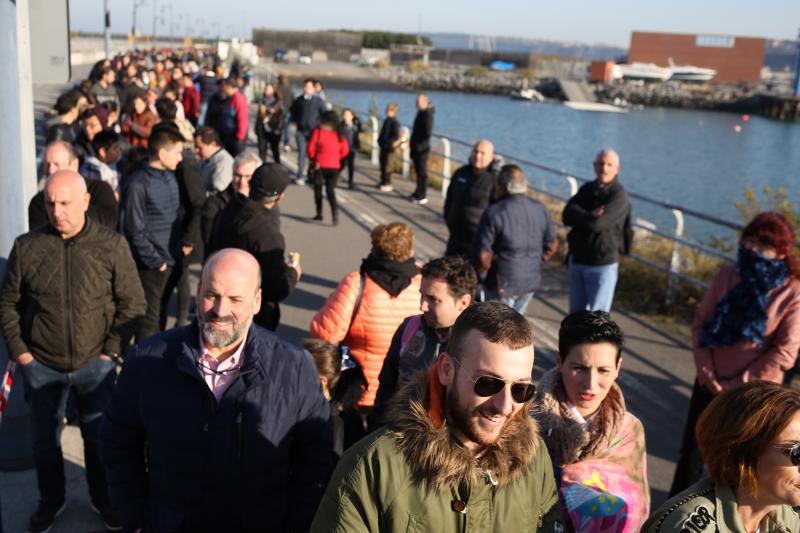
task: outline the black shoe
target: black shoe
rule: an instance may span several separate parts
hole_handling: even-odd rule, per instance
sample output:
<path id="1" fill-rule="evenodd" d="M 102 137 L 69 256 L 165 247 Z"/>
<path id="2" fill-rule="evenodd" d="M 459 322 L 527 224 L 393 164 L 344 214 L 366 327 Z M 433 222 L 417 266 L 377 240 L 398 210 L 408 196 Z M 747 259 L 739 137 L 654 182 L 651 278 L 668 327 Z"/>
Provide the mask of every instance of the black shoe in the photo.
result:
<path id="1" fill-rule="evenodd" d="M 66 505 L 63 500 L 58 502 L 39 501 L 37 507 L 29 521 L 28 533 L 45 533 L 50 530 L 56 518 L 65 510 Z"/>
<path id="2" fill-rule="evenodd" d="M 339 222 L 338 216 L 333 216 L 332 221 L 332 225 L 334 226 L 338 226 Z"/>
<path id="3" fill-rule="evenodd" d="M 322 214 L 317 214 L 312 220 L 318 221 L 322 221 L 323 219 Z"/>
<path id="4" fill-rule="evenodd" d="M 351 190 L 355 190 L 355 188 L 356 188 L 354 183 L 349 183 L 348 185 L 348 189 Z"/>
<path id="5" fill-rule="evenodd" d="M 117 512 L 113 508 L 110 501 L 93 501 L 91 504 L 92 509 L 99 515 L 103 521 L 106 528 L 111 531 L 118 531 L 123 529 L 121 520 Z"/>

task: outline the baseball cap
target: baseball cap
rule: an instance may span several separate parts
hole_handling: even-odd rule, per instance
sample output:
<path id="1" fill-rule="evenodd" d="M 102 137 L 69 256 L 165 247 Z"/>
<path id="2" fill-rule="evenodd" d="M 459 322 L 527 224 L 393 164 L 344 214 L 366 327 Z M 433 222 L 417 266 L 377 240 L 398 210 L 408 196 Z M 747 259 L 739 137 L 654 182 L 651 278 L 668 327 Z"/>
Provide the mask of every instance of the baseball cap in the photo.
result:
<path id="1" fill-rule="evenodd" d="M 291 182 L 289 175 L 282 166 L 274 163 L 264 163 L 256 169 L 250 181 L 250 190 L 249 197 L 256 201 L 277 196 L 283 192 Z"/>

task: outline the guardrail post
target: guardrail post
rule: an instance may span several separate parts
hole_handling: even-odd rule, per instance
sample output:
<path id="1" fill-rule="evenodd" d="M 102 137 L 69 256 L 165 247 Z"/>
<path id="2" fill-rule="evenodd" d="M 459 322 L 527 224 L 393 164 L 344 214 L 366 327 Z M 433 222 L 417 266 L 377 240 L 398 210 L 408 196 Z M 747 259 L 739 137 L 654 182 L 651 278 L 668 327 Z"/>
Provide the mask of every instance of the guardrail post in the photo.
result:
<path id="1" fill-rule="evenodd" d="M 570 198 L 576 194 L 578 190 L 578 186 L 577 179 L 571 176 L 566 175 L 565 178 L 568 182 L 570 187 Z"/>
<path id="2" fill-rule="evenodd" d="M 451 165 L 451 144 L 448 138 L 442 137 L 441 139 L 443 148 L 444 160 L 443 159 L 442 182 L 442 196 L 446 197 L 447 192 L 452 174 Z"/>
<path id="3" fill-rule="evenodd" d="M 410 173 L 410 143 L 406 142 L 401 145 L 402 149 L 402 177 L 408 180 Z M 408 127 L 403 126 L 400 131 L 401 138 L 409 139 L 410 135 L 410 131 Z"/>
<path id="4" fill-rule="evenodd" d="M 675 302 L 678 278 L 674 274 L 678 272 L 680 267 L 680 253 L 681 245 L 676 239 L 673 244 L 669 267 L 670 273 L 668 277 L 668 283 L 665 301 L 666 306 L 671 307 Z M 671 209 L 676 221 L 676 225 L 674 234 L 677 239 L 683 237 L 684 227 L 684 216 L 682 211 L 677 209 Z"/>
<path id="5" fill-rule="evenodd" d="M 370 123 L 372 127 L 371 157 L 371 163 L 377 166 L 379 163 L 379 149 L 378 145 L 379 127 L 379 123 L 378 118 L 374 116 L 370 116 Z"/>

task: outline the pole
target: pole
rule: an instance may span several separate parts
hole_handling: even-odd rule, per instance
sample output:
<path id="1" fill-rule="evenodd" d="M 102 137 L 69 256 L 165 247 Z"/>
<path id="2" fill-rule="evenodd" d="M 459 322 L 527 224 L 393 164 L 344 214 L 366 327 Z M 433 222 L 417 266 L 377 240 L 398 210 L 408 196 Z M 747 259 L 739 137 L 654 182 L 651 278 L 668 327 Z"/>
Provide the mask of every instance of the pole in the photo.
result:
<path id="1" fill-rule="evenodd" d="M 110 10 L 108 6 L 108 0 L 104 0 L 104 48 L 106 59 L 111 59 L 110 36 Z"/>
<path id="2" fill-rule="evenodd" d="M 794 86 L 795 96 L 800 97 L 800 29 L 798 32 L 796 57 L 795 74 Z"/>
<path id="3" fill-rule="evenodd" d="M 152 47 L 153 49 L 157 48 L 157 22 L 158 18 L 157 5 L 157 0 L 153 0 L 153 16 Z"/>
<path id="4" fill-rule="evenodd" d="M 28 0 L 0 1 L 0 35 L 4 44 L 0 49 L 0 71 L 7 74 L 0 77 L 0 113 L 4 125 L 0 130 L 0 164 L 6 179 L 0 180 L 0 275 L 4 274 L 8 255 L 17 236 L 27 231 L 26 205 L 35 193 L 37 180 L 33 107 L 33 93 Z M 18 470 L 32 467 L 29 417 L 23 397 L 23 380 L 19 379 L 13 388 L 0 431 L 0 468 L 4 470 Z M 5 342 L 0 340 L 0 367 L 4 368 L 9 360 Z"/>
<path id="5" fill-rule="evenodd" d="M 138 4 L 138 0 L 133 0 L 132 29 L 133 49 L 135 50 L 137 49 L 136 22 L 136 15 Z"/>

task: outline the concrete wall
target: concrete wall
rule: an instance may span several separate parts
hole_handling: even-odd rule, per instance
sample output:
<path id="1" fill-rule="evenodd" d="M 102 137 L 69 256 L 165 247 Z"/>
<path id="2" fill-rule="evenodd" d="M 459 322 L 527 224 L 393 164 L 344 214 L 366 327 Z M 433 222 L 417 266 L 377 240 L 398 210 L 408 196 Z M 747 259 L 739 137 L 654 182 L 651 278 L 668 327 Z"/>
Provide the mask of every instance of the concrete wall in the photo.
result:
<path id="1" fill-rule="evenodd" d="M 766 39 L 710 35 L 654 33 L 646 32 L 632 32 L 628 63 L 638 62 L 653 63 L 666 68 L 670 56 L 677 65 L 693 65 L 717 70 L 717 74 L 713 81 L 733 83 L 744 82 L 759 83 L 767 44 Z"/>
<path id="2" fill-rule="evenodd" d="M 328 59 L 338 61 L 350 61 L 351 57 L 360 53 L 362 40 L 361 34 L 354 34 L 339 32 L 316 32 L 286 31 L 262 29 L 253 29 L 253 42 L 262 49 L 265 56 L 271 56 L 276 49 L 296 50 L 299 54 L 312 56 L 316 52 L 325 52 Z"/>

